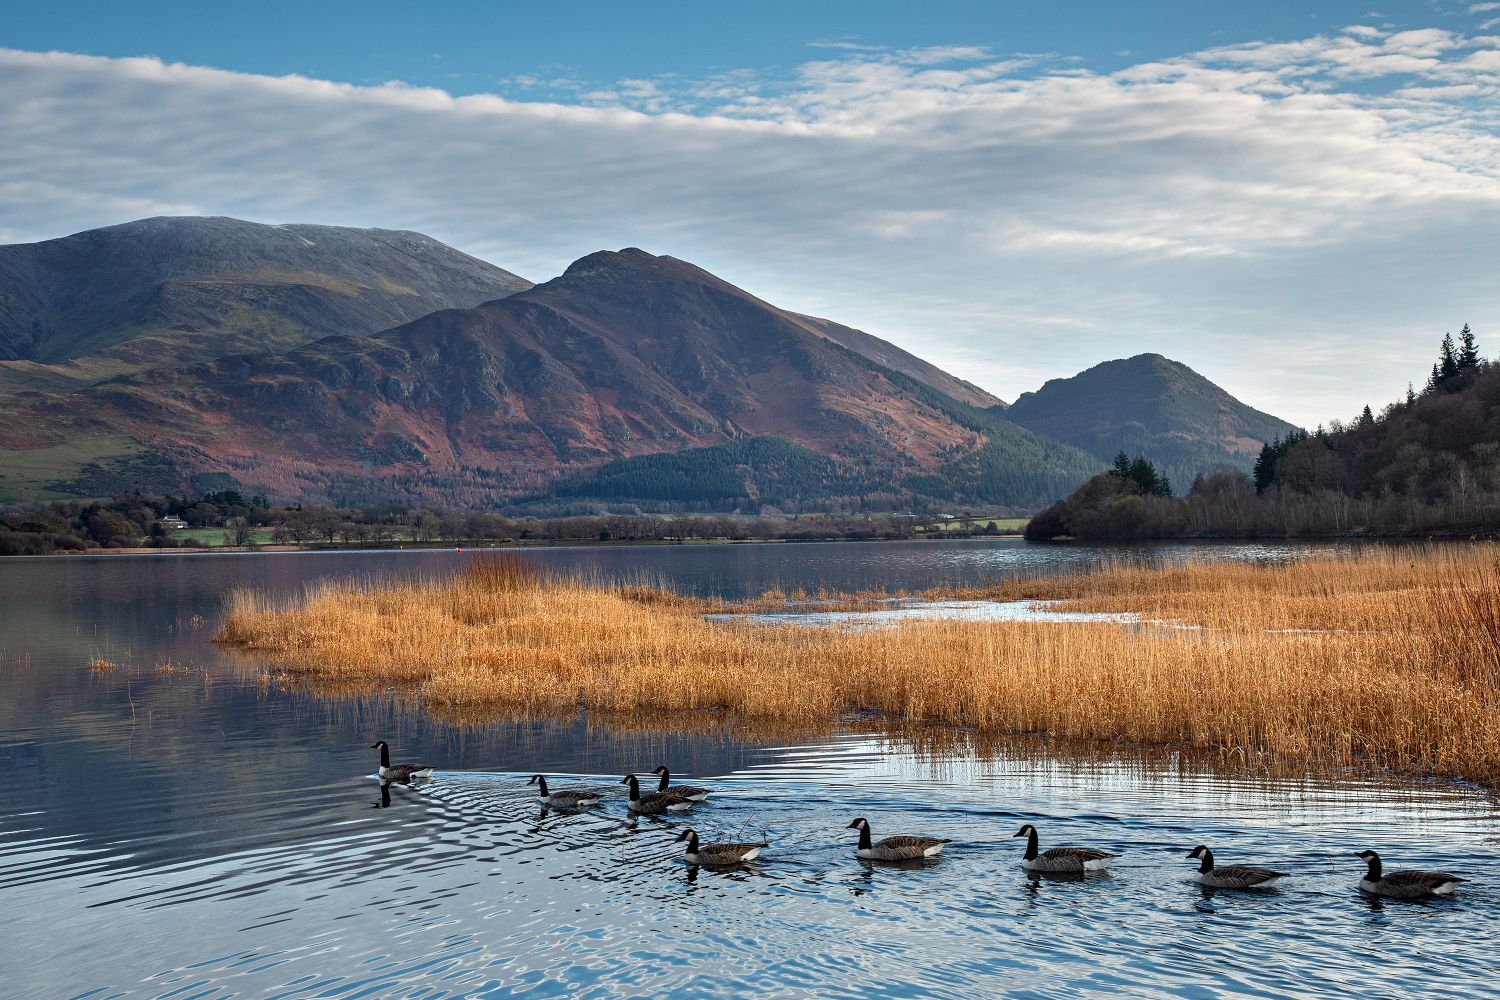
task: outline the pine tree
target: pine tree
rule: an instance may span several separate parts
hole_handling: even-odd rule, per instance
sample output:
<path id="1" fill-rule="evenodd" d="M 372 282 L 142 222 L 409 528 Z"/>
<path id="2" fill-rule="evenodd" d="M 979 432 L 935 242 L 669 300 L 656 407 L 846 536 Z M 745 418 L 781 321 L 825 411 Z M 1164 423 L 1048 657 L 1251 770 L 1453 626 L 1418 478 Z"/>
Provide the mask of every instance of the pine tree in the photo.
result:
<path id="1" fill-rule="evenodd" d="M 1414 404 L 1416 400 L 1416 394 L 1414 390 L 1413 384 L 1409 381 L 1406 394 L 1406 405 L 1410 406 Z"/>
<path id="2" fill-rule="evenodd" d="M 1440 373 L 1439 384 L 1458 374 L 1459 368 L 1458 360 L 1453 339 L 1451 334 L 1445 334 L 1441 346 L 1439 367 Z"/>
<path id="3" fill-rule="evenodd" d="M 1124 479 L 1128 479 L 1132 478 L 1132 464 L 1130 459 L 1124 450 L 1121 450 L 1114 459 L 1112 467 L 1108 473 L 1117 478 Z"/>
<path id="4" fill-rule="evenodd" d="M 1443 378 L 1440 366 L 1436 362 L 1433 366 L 1426 388 L 1426 392 L 1433 392 L 1441 383 Z"/>
<path id="5" fill-rule="evenodd" d="M 1278 449 L 1280 445 L 1280 440 L 1279 436 L 1271 442 L 1264 443 L 1261 452 L 1254 465 L 1253 476 L 1257 492 L 1263 492 L 1273 483 L 1278 456 Z"/>
<path id="6" fill-rule="evenodd" d="M 1459 351 L 1457 357 L 1457 367 L 1461 370 L 1477 367 L 1479 360 L 1475 336 L 1466 322 L 1461 330 Z"/>
<path id="7" fill-rule="evenodd" d="M 1374 423 L 1374 416 L 1368 404 L 1366 404 L 1363 409 L 1358 422 L 1360 427 L 1371 427 Z"/>

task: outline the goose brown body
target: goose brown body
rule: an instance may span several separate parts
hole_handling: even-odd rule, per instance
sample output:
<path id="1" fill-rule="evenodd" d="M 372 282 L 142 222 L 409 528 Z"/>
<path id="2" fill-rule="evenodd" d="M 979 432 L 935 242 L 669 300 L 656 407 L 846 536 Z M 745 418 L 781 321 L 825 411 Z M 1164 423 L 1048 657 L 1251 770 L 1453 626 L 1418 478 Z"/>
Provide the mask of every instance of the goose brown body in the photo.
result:
<path id="1" fill-rule="evenodd" d="M 671 793 L 650 792 L 644 794 L 640 792 L 638 778 L 633 774 L 629 774 L 619 782 L 629 786 L 629 809 L 633 812 L 650 815 L 655 815 L 667 812 L 686 811 L 692 807 L 693 801 Z"/>
<path id="2" fill-rule="evenodd" d="M 575 790 L 550 791 L 545 775 L 537 774 L 532 776 L 528 783 L 538 785 L 539 797 L 543 804 L 551 808 L 574 809 L 582 809 L 598 804 L 603 798 L 598 792 Z"/>
<path id="3" fill-rule="evenodd" d="M 710 866 L 726 866 L 738 864 L 755 859 L 768 844 L 764 842 L 726 843 L 716 843 L 700 844 L 699 837 L 696 831 L 690 828 L 682 832 L 676 839 L 680 841 L 686 840 L 685 860 L 689 863 Z"/>
<path id="4" fill-rule="evenodd" d="M 413 778 L 430 777 L 434 769 L 431 765 L 409 762 L 391 763 L 387 741 L 381 740 L 370 747 L 380 749 L 380 765 L 378 773 L 382 780 L 409 783 Z"/>
<path id="5" fill-rule="evenodd" d="M 667 766 L 663 764 L 654 769 L 652 773 L 659 775 L 660 779 L 657 791 L 696 801 L 706 801 L 711 791 L 706 787 L 686 785 L 670 786 L 671 773 Z"/>
<path id="6" fill-rule="evenodd" d="M 1230 889 L 1262 889 L 1274 887 L 1286 873 L 1255 866 L 1237 865 L 1215 867 L 1212 850 L 1200 844 L 1187 857 L 1201 861 L 1197 880 L 1205 886 Z"/>
<path id="7" fill-rule="evenodd" d="M 1446 872 L 1405 870 L 1384 874 L 1382 860 L 1376 851 L 1360 852 L 1359 857 L 1367 863 L 1366 876 L 1359 882 L 1359 888 L 1368 893 L 1397 898 L 1420 898 L 1450 895 L 1464 879 Z"/>
<path id="8" fill-rule="evenodd" d="M 1013 837 L 1028 837 L 1022 865 L 1026 870 L 1048 873 L 1074 873 L 1104 870 L 1117 855 L 1093 848 L 1068 847 L 1053 848 L 1039 853 L 1037 830 L 1032 824 L 1025 824 Z"/>
<path id="9" fill-rule="evenodd" d="M 944 845 L 953 842 L 949 839 L 904 835 L 895 835 L 873 842 L 868 821 L 863 818 L 856 818 L 847 828 L 860 830 L 860 840 L 856 852 L 858 857 L 870 860 L 889 861 L 906 861 L 930 857 L 940 853 Z"/>

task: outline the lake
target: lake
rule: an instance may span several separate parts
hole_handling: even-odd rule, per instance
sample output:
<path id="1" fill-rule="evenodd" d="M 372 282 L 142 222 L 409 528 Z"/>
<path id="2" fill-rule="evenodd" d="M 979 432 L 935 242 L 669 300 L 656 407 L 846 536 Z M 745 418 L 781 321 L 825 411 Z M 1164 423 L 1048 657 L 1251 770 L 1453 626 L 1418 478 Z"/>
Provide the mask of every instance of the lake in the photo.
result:
<path id="1" fill-rule="evenodd" d="M 1161 752 L 1070 746 L 1021 737 L 983 741 L 952 731 L 890 732 L 854 722 L 785 746 L 738 733 L 685 736 L 563 719 L 445 726 L 402 699 L 377 696 L 325 702 L 265 684 L 255 663 L 211 645 L 224 593 L 240 585 L 291 593 L 322 577 L 451 572 L 474 554 L 434 551 L 0 559 L 0 866 L 0 934 L 10 958 L 0 995 L 21 997 L 702 996 L 1069 996 L 1494 995 L 1500 974 L 1497 798 L 1454 782 L 1269 774 Z M 916 588 L 1078 568 L 1103 559 L 1289 559 L 1311 547 L 1270 545 L 1040 546 L 1006 540 L 529 549 L 520 557 L 617 580 L 646 576 L 695 593 L 742 597 L 772 588 Z M 1358 850 L 1374 847 L 1395 867 L 1437 867 L 1470 878 L 1453 899 L 1411 903 L 1371 900 L 1357 891 Z M 681 780 L 714 787 L 713 799 L 684 817 L 630 819 L 618 777 L 667 762 Z M 1040 827 L 1043 845 L 1093 845 L 1122 855 L 1108 874 L 1077 882 L 1027 876 L 1013 832 L 1025 821 Z M 907 868 L 856 861 L 850 819 L 867 816 L 877 837 L 906 832 L 953 838 L 940 861 Z M 1223 863 L 1259 863 L 1291 873 L 1277 891 L 1214 892 L 1195 885 L 1186 853 L 1205 842 Z M 690 824 L 708 839 L 768 838 L 771 846 L 751 866 L 726 872 L 686 867 L 672 838 Z M 581 815 L 542 811 L 525 779 L 535 771 L 607 790 L 604 805 Z M 371 742 L 438 767 L 435 781 L 381 792 Z M 89 670 L 94 657 L 123 664 L 108 673 Z"/>

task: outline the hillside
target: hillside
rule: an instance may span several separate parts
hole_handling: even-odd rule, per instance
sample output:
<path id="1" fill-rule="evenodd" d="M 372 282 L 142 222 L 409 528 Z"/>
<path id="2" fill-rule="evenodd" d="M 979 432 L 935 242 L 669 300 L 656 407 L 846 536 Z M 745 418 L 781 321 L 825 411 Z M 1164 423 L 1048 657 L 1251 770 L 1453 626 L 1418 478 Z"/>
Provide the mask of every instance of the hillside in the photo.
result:
<path id="1" fill-rule="evenodd" d="M 1180 490 L 1189 487 L 1195 476 L 1225 465 L 1249 471 L 1264 443 L 1293 430 L 1291 424 L 1246 405 L 1187 366 L 1153 353 L 1129 358 L 1105 362 L 1072 377 L 1049 380 L 1039 391 L 1023 394 L 1004 413 L 1008 419 L 1035 432 L 1068 442 L 1106 461 L 1122 450 L 1133 456 L 1141 453 L 1152 459 Z"/>
<path id="2" fill-rule="evenodd" d="M 1063 536 L 1118 539 L 1197 536 L 1335 536 L 1374 535 L 1493 537 L 1500 529 L 1500 366 L 1474 355 L 1424 389 L 1348 425 L 1337 423 L 1311 434 L 1297 431 L 1263 447 L 1254 478 L 1229 470 L 1206 477 L 1186 497 L 1149 496 L 1138 484 L 1113 475 L 1099 475 L 1031 520 L 1027 536 L 1039 540 Z"/>
<path id="3" fill-rule="evenodd" d="M 866 332 L 838 324 L 826 319 L 803 315 L 787 314 L 804 323 L 815 332 L 885 367 L 920 381 L 957 401 L 982 409 L 993 408 L 1003 411 L 1008 404 L 986 391 L 941 369 L 934 365 Z"/>
<path id="4" fill-rule="evenodd" d="M 99 442 L 80 475 L 54 483 L 61 492 L 109 492 L 108 486 L 148 480 L 152 488 L 237 486 L 248 493 L 339 503 L 393 500 L 473 507 L 550 493 L 587 494 L 588 473 L 605 463 L 775 438 L 790 446 L 757 446 L 784 463 L 830 466 L 788 475 L 787 482 L 820 484 L 808 499 L 900 504 L 918 494 L 946 499 L 1035 506 L 1064 494 L 1100 464 L 1078 450 L 1043 438 L 843 346 L 802 316 L 783 311 L 686 262 L 629 249 L 588 255 L 551 282 L 473 308 L 441 310 L 375 336 L 331 336 L 286 351 L 245 354 L 120 376 L 71 394 L 32 393 L 17 401 L 24 412 L 0 432 L 0 445 L 34 455 Z M 731 472 L 745 461 L 733 449 L 709 454 L 731 476 L 697 480 L 739 483 L 727 498 L 757 500 L 754 479 Z M 628 475 L 597 492 L 619 497 Z"/>
<path id="5" fill-rule="evenodd" d="M 442 308 L 472 306 L 528 288 L 532 283 L 415 232 L 311 225 L 266 225 L 219 217 L 161 217 L 142 220 L 37 243 L 0 246 L 0 361 L 36 363 L 10 366 L 12 372 L 31 376 L 34 385 L 69 377 L 85 380 L 129 370 L 210 359 L 232 353 L 285 350 L 329 335 L 370 335 Z"/>

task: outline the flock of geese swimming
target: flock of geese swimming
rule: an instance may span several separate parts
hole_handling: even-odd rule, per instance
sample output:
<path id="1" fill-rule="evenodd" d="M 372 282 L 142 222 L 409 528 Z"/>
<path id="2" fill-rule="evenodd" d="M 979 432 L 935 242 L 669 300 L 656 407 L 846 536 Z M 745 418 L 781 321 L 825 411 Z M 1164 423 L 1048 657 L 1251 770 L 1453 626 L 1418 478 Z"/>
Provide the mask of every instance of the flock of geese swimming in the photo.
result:
<path id="1" fill-rule="evenodd" d="M 1464 879 L 1446 872 L 1411 870 L 1384 872 L 1381 856 L 1372 849 L 1358 853 L 1368 868 L 1357 886 L 1364 892 L 1395 898 L 1412 899 L 1450 895 Z M 1045 874 L 1065 875 L 1104 871 L 1118 855 L 1090 847 L 1058 847 L 1040 852 L 1037 828 L 1028 822 L 1012 836 L 1027 838 L 1021 865 L 1025 870 Z M 628 773 L 619 783 L 629 785 L 628 809 L 643 816 L 685 812 L 708 799 L 711 789 L 695 786 L 671 785 L 671 771 L 663 764 L 652 771 L 660 779 L 655 791 L 642 792 L 637 775 Z M 899 834 L 874 841 L 868 819 L 856 818 L 846 828 L 860 831 L 856 854 L 860 859 L 888 862 L 914 861 L 938 855 L 950 839 Z M 1268 889 L 1276 886 L 1287 873 L 1250 865 L 1217 866 L 1211 849 L 1200 844 L 1186 856 L 1200 863 L 1195 877 L 1204 886 L 1221 889 Z M 756 859 L 768 842 L 702 843 L 696 830 L 684 829 L 674 842 L 686 842 L 685 859 L 688 864 L 716 867 L 733 866 Z M 551 790 L 545 775 L 534 774 L 527 783 L 537 786 L 540 801 L 545 807 L 563 810 L 584 810 L 602 804 L 603 794 L 596 790 Z M 381 740 L 371 747 L 381 749 L 379 775 L 383 782 L 410 783 L 413 779 L 430 777 L 434 769 L 429 765 L 410 763 L 391 764 L 387 742 Z"/>

